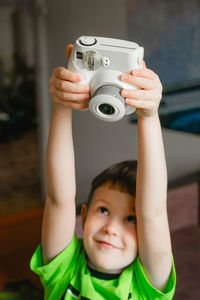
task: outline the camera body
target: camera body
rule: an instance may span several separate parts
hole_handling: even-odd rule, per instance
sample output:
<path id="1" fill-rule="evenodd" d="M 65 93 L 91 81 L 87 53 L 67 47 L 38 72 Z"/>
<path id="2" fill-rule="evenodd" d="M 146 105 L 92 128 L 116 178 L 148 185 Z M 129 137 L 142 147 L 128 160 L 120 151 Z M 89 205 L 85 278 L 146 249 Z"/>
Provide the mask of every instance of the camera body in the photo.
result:
<path id="1" fill-rule="evenodd" d="M 136 89 L 138 88 L 120 80 L 120 75 L 123 73 L 130 73 L 131 70 L 141 68 L 144 54 L 144 48 L 133 42 L 117 39 L 100 37 L 86 36 L 82 36 L 77 39 L 74 45 L 68 64 L 68 69 L 82 75 L 83 79 L 79 84 L 88 84 L 91 88 L 91 99 L 89 103 L 89 109 L 92 114 L 99 119 L 111 122 L 120 120 L 125 115 L 133 113 L 135 109 L 125 103 L 124 99 L 120 93 L 122 89 Z"/>

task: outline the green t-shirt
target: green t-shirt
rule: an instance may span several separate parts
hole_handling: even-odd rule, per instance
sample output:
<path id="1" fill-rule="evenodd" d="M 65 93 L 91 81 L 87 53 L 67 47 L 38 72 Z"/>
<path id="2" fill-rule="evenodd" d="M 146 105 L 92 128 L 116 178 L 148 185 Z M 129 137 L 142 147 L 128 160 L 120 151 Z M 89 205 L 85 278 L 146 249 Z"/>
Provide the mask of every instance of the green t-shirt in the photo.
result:
<path id="1" fill-rule="evenodd" d="M 176 279 L 174 261 L 170 277 L 164 291 L 162 292 L 158 290 L 150 284 L 144 273 L 139 257 L 129 266 L 119 275 L 115 276 L 103 274 L 99 272 L 90 270 L 87 266 L 87 262 L 86 255 L 83 244 L 83 240 L 78 240 L 75 234 L 73 239 L 67 247 L 49 263 L 45 265 L 43 264 L 42 253 L 42 248 L 40 244 L 33 255 L 30 265 L 32 270 L 37 274 L 38 274 L 45 290 L 45 295 L 44 299 L 53 300 L 57 300 L 61 299 L 68 300 L 76 299 L 105 300 L 142 300 L 146 299 L 153 300 L 159 299 L 166 300 L 172 300 L 175 291 Z"/>

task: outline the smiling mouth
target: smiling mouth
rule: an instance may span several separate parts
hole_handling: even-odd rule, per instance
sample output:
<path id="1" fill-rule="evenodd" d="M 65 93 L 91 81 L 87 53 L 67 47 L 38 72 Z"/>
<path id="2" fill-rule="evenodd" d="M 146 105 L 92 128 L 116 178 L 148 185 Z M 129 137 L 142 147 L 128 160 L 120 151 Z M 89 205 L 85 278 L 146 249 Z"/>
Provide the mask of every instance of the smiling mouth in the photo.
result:
<path id="1" fill-rule="evenodd" d="M 97 241 L 98 244 L 102 247 L 108 249 L 119 249 L 119 248 L 107 242 L 103 241 Z"/>

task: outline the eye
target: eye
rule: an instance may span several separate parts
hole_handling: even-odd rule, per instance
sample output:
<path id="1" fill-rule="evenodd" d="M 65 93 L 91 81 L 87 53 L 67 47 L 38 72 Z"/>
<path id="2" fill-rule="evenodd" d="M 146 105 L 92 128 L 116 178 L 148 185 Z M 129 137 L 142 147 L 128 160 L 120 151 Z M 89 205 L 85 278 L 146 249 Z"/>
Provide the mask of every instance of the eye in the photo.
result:
<path id="1" fill-rule="evenodd" d="M 100 207 L 99 209 L 102 214 L 108 215 L 108 209 L 104 207 Z"/>
<path id="2" fill-rule="evenodd" d="M 136 222 L 136 216 L 130 215 L 131 216 L 127 216 L 127 218 L 126 218 L 128 222 L 130 222 L 135 224 Z"/>

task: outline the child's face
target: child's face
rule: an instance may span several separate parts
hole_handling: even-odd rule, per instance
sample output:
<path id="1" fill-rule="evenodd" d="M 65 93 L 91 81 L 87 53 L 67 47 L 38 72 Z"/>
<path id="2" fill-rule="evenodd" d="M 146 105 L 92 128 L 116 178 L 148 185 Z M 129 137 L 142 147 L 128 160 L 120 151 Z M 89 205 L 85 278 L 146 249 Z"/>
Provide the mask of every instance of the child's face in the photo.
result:
<path id="1" fill-rule="evenodd" d="M 119 273 L 126 267 L 133 262 L 137 254 L 137 243 L 134 205 L 135 201 L 134 197 L 126 193 L 120 192 L 119 190 L 112 188 L 107 184 L 106 184 L 95 190 L 89 210 L 86 218 L 86 210 L 82 208 L 82 216 L 85 220 L 84 227 L 84 244 L 88 257 L 88 265 L 92 268 L 105 273 Z"/>

